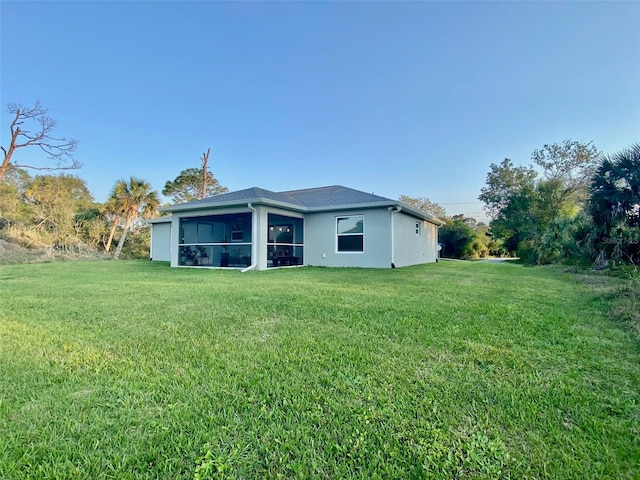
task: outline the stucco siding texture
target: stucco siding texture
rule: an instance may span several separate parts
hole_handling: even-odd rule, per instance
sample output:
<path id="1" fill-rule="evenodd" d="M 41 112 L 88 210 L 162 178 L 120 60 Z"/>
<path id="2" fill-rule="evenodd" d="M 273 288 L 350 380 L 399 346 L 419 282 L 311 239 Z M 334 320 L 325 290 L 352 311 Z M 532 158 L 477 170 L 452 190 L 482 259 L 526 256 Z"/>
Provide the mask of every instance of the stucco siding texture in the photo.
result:
<path id="1" fill-rule="evenodd" d="M 436 262 L 437 246 L 437 228 L 433 223 L 400 213 L 394 215 L 394 245 L 395 255 L 394 262 L 397 267 L 407 266 L 432 262 Z M 419 234 L 416 233 L 416 224 L 419 224 Z"/>
<path id="2" fill-rule="evenodd" d="M 360 209 L 344 211 L 339 213 L 333 212 L 306 214 L 305 219 L 305 264 L 312 266 L 343 267 L 388 268 L 391 262 L 390 215 L 388 209 Z M 364 215 L 364 252 L 353 252 L 345 253 L 337 252 L 336 218 L 351 215 Z"/>
<path id="3" fill-rule="evenodd" d="M 150 255 L 152 260 L 157 261 L 171 261 L 171 223 L 158 223 L 152 225 L 151 238 L 151 244 Z"/>

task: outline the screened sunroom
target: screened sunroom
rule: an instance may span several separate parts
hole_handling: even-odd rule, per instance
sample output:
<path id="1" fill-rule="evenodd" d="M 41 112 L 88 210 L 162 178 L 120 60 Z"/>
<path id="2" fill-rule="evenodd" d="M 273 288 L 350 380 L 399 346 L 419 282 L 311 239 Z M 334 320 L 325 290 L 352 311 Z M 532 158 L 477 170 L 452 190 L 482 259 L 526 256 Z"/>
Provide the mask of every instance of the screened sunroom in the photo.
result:
<path id="1" fill-rule="evenodd" d="M 267 268 L 274 267 L 301 265 L 305 262 L 303 253 L 304 249 L 303 241 L 304 229 L 304 219 L 268 213 L 267 252 Z"/>
<path id="2" fill-rule="evenodd" d="M 267 268 L 304 265 L 304 219 L 272 213 L 266 214 L 267 224 L 258 224 L 258 228 L 265 229 L 254 238 L 252 230 L 252 212 L 243 213 L 223 214 L 193 217 L 184 217 L 180 219 L 180 227 L 178 266 L 189 266 L 229 268 L 245 268 L 252 265 L 252 247 L 254 241 L 262 243 L 263 248 L 256 249 L 258 256 L 266 254 L 267 259 L 266 264 Z"/>
<path id="3" fill-rule="evenodd" d="M 252 230 L 251 213 L 239 213 L 193 217 L 180 219 L 179 266 L 234 267 L 244 268 L 251 265 Z"/>

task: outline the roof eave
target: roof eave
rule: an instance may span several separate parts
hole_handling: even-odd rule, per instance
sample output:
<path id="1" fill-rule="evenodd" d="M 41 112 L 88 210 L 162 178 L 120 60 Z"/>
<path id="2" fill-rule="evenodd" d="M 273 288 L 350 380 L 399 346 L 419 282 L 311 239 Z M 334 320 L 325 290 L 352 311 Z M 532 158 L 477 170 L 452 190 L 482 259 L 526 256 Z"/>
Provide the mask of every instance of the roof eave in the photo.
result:
<path id="1" fill-rule="evenodd" d="M 162 212 L 177 212 L 194 211 L 226 208 L 244 206 L 250 203 L 254 205 L 266 205 L 299 212 L 308 213 L 316 213 L 332 211 L 342 211 L 377 208 L 401 207 L 401 211 L 420 219 L 426 220 L 441 227 L 445 222 L 435 217 L 420 210 L 398 201 L 385 201 L 323 206 L 309 207 L 262 197 L 257 197 L 239 200 L 232 200 L 224 202 L 200 203 L 196 205 L 184 204 L 170 206 L 159 209 Z"/>
<path id="2" fill-rule="evenodd" d="M 143 222 L 147 224 L 172 223 L 172 219 L 170 215 L 166 215 L 168 216 L 158 217 L 154 218 L 145 220 Z"/>
<path id="3" fill-rule="evenodd" d="M 319 212 L 364 209 L 378 208 L 394 206 L 398 202 L 388 201 L 382 201 L 378 202 L 370 202 L 349 204 L 308 207 L 307 211 L 311 213 Z"/>
<path id="4" fill-rule="evenodd" d="M 159 209 L 159 211 L 172 212 L 178 212 L 202 210 L 235 207 L 248 205 L 250 203 L 256 205 L 268 205 L 296 211 L 307 211 L 306 207 L 290 203 L 259 197 L 251 198 L 237 200 L 232 200 L 223 202 L 201 203 L 195 205 L 183 204 L 175 205 Z"/>

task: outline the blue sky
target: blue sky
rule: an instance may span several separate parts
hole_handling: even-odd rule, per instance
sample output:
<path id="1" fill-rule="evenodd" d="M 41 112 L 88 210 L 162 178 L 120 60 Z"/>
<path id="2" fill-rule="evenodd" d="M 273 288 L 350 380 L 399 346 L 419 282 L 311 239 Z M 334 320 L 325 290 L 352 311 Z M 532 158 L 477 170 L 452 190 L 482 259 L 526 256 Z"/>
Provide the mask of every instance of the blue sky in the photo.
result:
<path id="1" fill-rule="evenodd" d="M 482 204 L 476 201 L 490 165 L 509 157 L 517 164 L 529 164 L 532 150 L 567 139 L 589 142 L 611 154 L 640 139 L 640 2 L 124 2 L 15 2 L 1 1 L 1 145 L 8 145 L 8 102 L 31 104 L 38 98 L 58 122 L 56 133 L 80 140 L 76 156 L 85 166 L 74 173 L 85 180 L 97 201 L 105 201 L 115 180 L 133 175 L 146 179 L 159 191 L 183 169 L 199 166 L 202 153 L 211 146 L 210 166 L 221 183 L 232 190 L 257 186 L 276 191 L 339 184 L 395 199 L 402 194 L 427 197 L 444 205 L 449 214 L 463 213 L 482 219 Z M 35 160 L 36 151 L 17 151 L 15 161 Z"/>

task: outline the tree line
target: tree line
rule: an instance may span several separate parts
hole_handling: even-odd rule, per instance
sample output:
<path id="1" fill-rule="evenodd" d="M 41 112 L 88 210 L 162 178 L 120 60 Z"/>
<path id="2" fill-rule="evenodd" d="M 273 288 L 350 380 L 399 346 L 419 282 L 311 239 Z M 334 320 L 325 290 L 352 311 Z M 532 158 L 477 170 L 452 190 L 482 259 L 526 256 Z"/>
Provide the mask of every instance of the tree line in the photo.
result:
<path id="1" fill-rule="evenodd" d="M 424 198 L 400 197 L 404 202 L 444 220 L 446 224 L 440 229 L 439 236 L 444 256 L 469 259 L 487 256 L 512 256 L 530 264 L 558 263 L 562 262 L 592 264 L 599 268 L 621 263 L 637 266 L 640 261 L 640 144 L 636 143 L 621 151 L 608 155 L 599 151 L 592 142 L 584 143 L 570 140 L 547 145 L 533 151 L 530 165 L 516 166 L 508 157 L 500 163 L 491 165 L 479 197 L 491 219 L 489 225 L 478 223 L 472 218 L 456 215 L 449 217 L 441 206 Z"/>
<path id="2" fill-rule="evenodd" d="M 530 165 L 516 166 L 510 158 L 491 165 L 479 197 L 491 219 L 488 225 L 462 215 L 449 216 L 442 206 L 424 197 L 400 196 L 400 201 L 445 221 L 438 233 L 444 257 L 469 259 L 496 256 L 516 256 L 526 263 L 537 264 L 557 262 L 590 262 L 601 268 L 617 262 L 637 265 L 640 261 L 640 143 L 611 155 L 604 155 L 592 144 L 566 140 L 560 143 L 548 144 L 532 152 Z M 159 196 L 145 180 L 133 177 L 116 181 L 106 203 L 95 202 L 84 180 L 65 172 L 82 166 L 73 156 L 78 143 L 75 139 L 54 136 L 55 122 L 39 101 L 31 107 L 10 103 L 7 110 L 11 115 L 9 145 L 1 147 L 4 157 L 0 169 L 0 235 L 29 247 L 74 251 L 102 252 L 111 256 L 146 257 L 149 250 L 150 232 L 143 219 L 158 215 Z M 170 198 L 172 203 L 182 203 L 229 191 L 218 182 L 208 166 L 210 150 L 202 154 L 200 166 L 182 170 L 176 178 L 166 182 L 162 194 Z M 20 161 L 20 150 L 41 151 L 46 159 L 41 163 Z M 31 170 L 47 172 L 31 177 Z"/>
<path id="3" fill-rule="evenodd" d="M 490 225 L 493 236 L 500 241 L 510 253 L 531 264 L 566 262 L 594 263 L 598 267 L 605 267 L 613 263 L 637 265 L 640 260 L 640 144 L 636 143 L 621 151 L 609 155 L 601 153 L 593 144 L 566 140 L 559 144 L 549 144 L 531 154 L 532 165 L 515 167 L 510 159 L 505 159 L 500 165 L 492 164 L 480 197 L 493 219 Z"/>
<path id="4" fill-rule="evenodd" d="M 149 229 L 142 220 L 157 216 L 161 196 L 143 179 L 133 177 L 118 180 L 114 183 L 108 200 L 104 203 L 95 202 L 84 180 L 65 171 L 79 169 L 82 165 L 73 156 L 78 144 L 77 140 L 54 136 L 55 122 L 39 101 L 32 108 L 18 104 L 8 104 L 8 111 L 11 115 L 9 145 L 1 147 L 4 157 L 0 169 L 0 235 L 13 242 L 31 248 L 55 250 L 71 254 L 86 253 L 100 253 L 118 258 L 123 254 L 128 257 L 148 257 L 150 237 Z M 184 169 L 174 180 L 167 181 L 162 193 L 177 204 L 228 191 L 218 181 L 208 167 L 210 150 L 203 154 L 200 167 Z M 21 160 L 20 151 L 42 151 L 44 158 L 38 162 Z M 32 176 L 31 170 L 49 172 Z M 21 158 L 35 158 L 32 154 Z"/>

